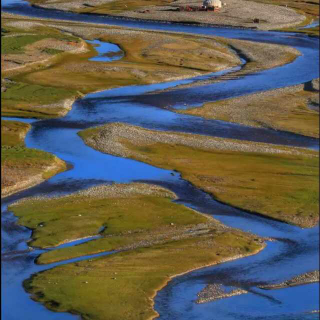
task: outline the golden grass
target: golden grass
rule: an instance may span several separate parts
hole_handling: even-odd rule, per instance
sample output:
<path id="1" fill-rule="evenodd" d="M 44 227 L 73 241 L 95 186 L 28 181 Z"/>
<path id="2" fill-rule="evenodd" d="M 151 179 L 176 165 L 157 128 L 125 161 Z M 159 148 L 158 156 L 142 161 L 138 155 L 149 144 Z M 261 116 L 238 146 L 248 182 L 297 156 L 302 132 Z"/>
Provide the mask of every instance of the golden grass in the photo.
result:
<path id="1" fill-rule="evenodd" d="M 245 125 L 257 127 L 267 127 L 318 138 L 319 134 L 319 112 L 312 110 L 308 107 L 308 101 L 317 98 L 318 93 L 307 91 L 302 89 L 295 92 L 289 92 L 285 88 L 283 92 L 279 91 L 274 93 L 270 92 L 253 95 L 249 95 L 244 98 L 236 98 L 204 104 L 202 107 L 193 108 L 184 110 L 178 110 L 175 112 L 199 116 L 209 119 L 214 119 L 238 123 Z"/>
<path id="2" fill-rule="evenodd" d="M 8 116 L 15 116 L 45 118 L 57 117 L 65 114 L 66 110 L 63 106 L 65 99 L 73 99 L 87 93 L 115 87 L 153 83 L 191 77 L 237 65 L 241 61 L 226 47 L 214 41 L 203 41 L 194 36 L 186 35 L 157 34 L 153 32 L 127 30 L 119 28 L 98 28 L 89 29 L 82 24 L 72 23 L 66 27 L 74 27 L 81 36 L 92 39 L 98 38 L 104 41 L 118 44 L 125 53 L 124 59 L 107 63 L 88 60 L 97 54 L 93 46 L 86 44 L 86 52 L 74 54 L 66 52 L 60 53 L 52 56 L 48 62 L 40 59 L 38 63 L 28 64 L 24 68 L 3 71 L 2 76 L 14 80 L 3 94 L 2 101 L 2 114 Z M 62 41 L 71 39 L 80 45 L 84 41 L 78 37 L 66 35 L 45 21 L 34 19 L 21 19 L 21 21 L 34 22 L 43 24 L 27 31 L 27 39 L 19 38 L 22 44 L 29 40 L 30 34 L 35 34 L 42 39 L 47 35 L 49 39 L 53 38 Z M 19 19 L 5 18 L 2 25 L 13 35 L 21 33 L 21 30 L 6 26 L 10 23 L 20 21 Z M 27 53 L 26 57 L 39 54 L 35 47 Z M 57 23 L 57 27 L 64 27 L 64 23 Z M 20 61 L 25 56 L 21 52 Z M 3 41 L 10 39 L 10 37 L 4 37 Z"/>
<path id="3" fill-rule="evenodd" d="M 145 84 L 159 82 L 174 79 L 184 78 L 209 72 L 219 70 L 223 67 L 229 67 L 235 65 L 240 61 L 224 47 L 210 43 L 204 43 L 191 36 L 159 35 L 158 39 L 148 32 L 144 33 L 138 32 L 126 33 L 119 38 L 119 34 L 107 30 L 91 35 L 92 39 L 97 37 L 103 41 L 115 43 L 121 47 L 125 53 L 125 57 L 120 60 L 106 63 L 87 60 L 97 54 L 91 46 L 90 52 L 74 55 L 66 55 L 54 65 L 40 70 L 26 73 L 16 77 L 17 80 L 34 84 L 46 85 L 50 84 L 50 86 L 75 90 L 85 93 L 119 86 Z M 185 47 L 192 46 L 194 50 L 185 50 Z M 167 48 L 167 44 L 174 44 L 175 46 Z"/>

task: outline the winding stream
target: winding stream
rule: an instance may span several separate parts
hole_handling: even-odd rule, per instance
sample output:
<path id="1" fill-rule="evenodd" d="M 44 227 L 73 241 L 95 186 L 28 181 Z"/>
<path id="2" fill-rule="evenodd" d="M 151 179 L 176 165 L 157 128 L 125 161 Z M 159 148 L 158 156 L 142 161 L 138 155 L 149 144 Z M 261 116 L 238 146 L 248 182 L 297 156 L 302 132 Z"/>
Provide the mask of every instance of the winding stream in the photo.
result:
<path id="1" fill-rule="evenodd" d="M 182 179 L 178 173 L 158 168 L 136 161 L 103 154 L 86 146 L 76 133 L 80 130 L 104 123 L 123 122 L 153 129 L 195 133 L 228 138 L 233 138 L 317 149 L 318 139 L 267 129 L 258 129 L 224 122 L 177 114 L 164 108 L 169 105 L 173 108 L 183 108 L 200 105 L 208 101 L 214 101 L 306 82 L 319 77 L 318 65 L 319 61 L 318 39 L 292 33 L 267 32 L 125 20 L 102 16 L 83 15 L 31 7 L 21 0 L 5 0 L 2 4 L 4 11 L 31 16 L 116 25 L 147 29 L 184 32 L 290 45 L 303 54 L 291 64 L 227 81 L 185 89 L 174 88 L 181 84 L 188 84 L 206 78 L 215 78 L 238 70 L 238 68 L 191 79 L 141 86 L 124 87 L 91 94 L 75 102 L 71 111 L 63 118 L 51 120 L 23 120 L 33 125 L 26 139 L 26 146 L 50 152 L 69 163 L 70 169 L 37 186 L 5 198 L 2 205 L 2 314 L 5 320 L 27 319 L 74 319 L 79 317 L 64 313 L 53 313 L 40 304 L 32 301 L 22 286 L 22 282 L 33 274 L 60 265 L 113 253 L 107 252 L 42 266 L 35 264 L 35 259 L 44 251 L 28 247 L 27 243 L 31 235 L 31 231 L 16 224 L 16 218 L 6 209 L 9 204 L 27 196 L 69 193 L 95 185 L 116 182 L 120 183 L 138 181 L 161 185 L 177 193 L 179 202 L 203 212 L 211 214 L 225 224 L 263 236 L 276 238 L 277 241 L 269 242 L 265 250 L 256 255 L 196 271 L 174 279 L 155 298 L 155 308 L 160 314 L 160 319 L 199 319 L 203 320 L 256 319 L 318 319 L 318 314 L 307 313 L 319 308 L 318 299 L 319 283 L 284 289 L 265 291 L 256 287 L 261 284 L 286 280 L 301 273 L 318 269 L 319 228 L 303 229 L 250 214 L 220 203 Z M 236 287 L 248 290 L 247 294 L 204 304 L 195 304 L 196 294 L 209 283 L 220 283 L 228 287 Z M 97 59 L 108 59 L 104 54 L 110 45 L 94 42 L 99 45 Z M 89 241 L 94 241 L 95 237 L 62 245 L 70 246 Z M 160 92 L 170 87 L 170 91 Z"/>

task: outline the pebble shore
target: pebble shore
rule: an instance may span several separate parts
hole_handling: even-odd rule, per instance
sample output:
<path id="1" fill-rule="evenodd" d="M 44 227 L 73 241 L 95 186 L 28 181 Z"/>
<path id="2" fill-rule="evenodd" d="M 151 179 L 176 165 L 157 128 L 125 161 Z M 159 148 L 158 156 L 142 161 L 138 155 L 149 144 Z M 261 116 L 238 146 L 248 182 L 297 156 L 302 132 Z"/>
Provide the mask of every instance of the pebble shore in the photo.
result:
<path id="1" fill-rule="evenodd" d="M 219 12 L 188 12 L 184 11 L 180 12 L 175 9 L 181 6 L 191 5 L 189 1 L 183 0 L 178 0 L 168 5 L 156 6 L 145 6 L 138 9 L 119 12 L 106 11 L 106 13 L 119 17 L 133 18 L 137 19 L 146 20 L 164 21 L 202 24 L 249 28 L 266 30 L 293 27 L 304 22 L 306 17 L 289 8 L 273 5 L 257 3 L 253 1 L 241 0 L 226 0 L 222 2 L 225 4 Z M 49 9 L 56 9 L 66 11 L 74 11 L 78 12 L 88 9 L 87 0 L 60 1 L 51 0 L 36 4 L 37 6 Z M 90 2 L 90 12 L 95 13 L 95 6 L 98 10 L 99 5 L 105 4 L 111 1 L 94 0 Z M 192 6 L 202 6 L 203 0 L 196 0 L 192 2 Z M 259 23 L 255 23 L 255 19 L 259 19 Z"/>
<path id="2" fill-rule="evenodd" d="M 292 116 L 303 112 L 311 114 L 308 109 L 316 115 L 319 113 L 319 79 L 315 79 L 306 83 L 257 93 L 219 101 L 211 103 L 207 103 L 200 107 L 183 110 L 172 110 L 179 113 L 203 117 L 209 119 L 214 119 L 227 121 L 253 127 L 262 128 L 271 128 L 277 130 L 289 131 L 308 136 L 318 138 L 319 134 L 319 128 L 316 124 L 313 128 L 310 124 L 304 127 L 291 125 L 288 120 Z M 281 123 L 280 119 L 285 119 Z"/>
<path id="3" fill-rule="evenodd" d="M 173 145 L 180 145 L 205 150 L 212 150 L 244 152 L 255 152 L 275 154 L 305 154 L 305 150 L 300 148 L 279 146 L 263 143 L 243 141 L 232 139 L 219 138 L 193 134 L 171 132 L 167 132 L 146 129 L 131 125 L 120 123 L 113 123 L 98 127 L 88 134 L 84 130 L 83 138 L 88 145 L 100 151 L 118 156 L 127 157 L 133 157 L 136 153 L 126 148 L 121 141 L 126 140 L 131 141 L 137 146 L 147 146 L 156 143 L 163 143 Z M 144 157 L 140 153 L 138 157 Z"/>
<path id="4" fill-rule="evenodd" d="M 197 294 L 199 296 L 195 303 L 205 303 L 234 296 L 240 295 L 248 293 L 248 291 L 240 288 L 236 288 L 226 291 L 221 284 L 215 283 L 213 284 L 209 284 Z M 273 284 L 260 286 L 257 287 L 266 290 L 281 289 L 290 287 L 295 286 L 303 285 L 316 282 L 319 282 L 319 270 L 308 272 L 309 273 L 302 274 L 291 279 L 277 284 Z"/>
<path id="5" fill-rule="evenodd" d="M 174 200 L 178 197 L 172 192 L 162 187 L 156 185 L 152 185 L 143 183 L 130 183 L 128 184 L 116 184 L 95 186 L 88 189 L 82 190 L 68 195 L 64 195 L 63 198 L 72 198 L 75 202 L 77 198 L 81 199 L 84 197 L 88 197 L 94 199 L 118 198 L 126 198 L 130 196 L 137 195 L 152 196 L 165 197 Z M 26 198 L 16 201 L 14 205 L 22 203 L 29 200 L 36 201 L 45 199 L 49 199 L 44 196 L 39 197 Z M 50 199 L 56 199 L 61 198 L 61 195 L 50 196 Z"/>
<path id="6" fill-rule="evenodd" d="M 305 273 L 292 278 L 286 281 L 280 283 L 267 285 L 259 286 L 259 288 L 267 290 L 280 289 L 295 286 L 303 285 L 311 283 L 319 282 L 319 270 L 315 270 L 315 271 Z"/>
<path id="7" fill-rule="evenodd" d="M 249 292 L 247 291 L 239 288 L 233 289 L 227 293 L 224 289 L 221 284 L 209 284 L 202 290 L 196 295 L 198 295 L 198 299 L 196 301 L 197 304 L 205 303 L 213 301 L 230 297 L 245 294 Z"/>

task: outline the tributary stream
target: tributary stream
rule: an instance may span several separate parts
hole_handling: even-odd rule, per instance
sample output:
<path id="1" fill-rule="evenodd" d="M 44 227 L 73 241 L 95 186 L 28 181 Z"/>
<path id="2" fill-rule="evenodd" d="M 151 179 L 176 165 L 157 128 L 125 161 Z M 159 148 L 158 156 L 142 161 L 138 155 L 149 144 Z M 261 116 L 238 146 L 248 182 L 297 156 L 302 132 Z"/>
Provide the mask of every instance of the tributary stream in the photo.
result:
<path id="1" fill-rule="evenodd" d="M 59 265 L 113 253 L 108 252 L 47 265 L 36 265 L 35 260 L 43 251 L 28 247 L 27 242 L 31 235 L 31 231 L 16 224 L 16 218 L 6 209 L 9 204 L 28 196 L 68 193 L 100 184 L 140 181 L 162 185 L 177 193 L 179 202 L 203 212 L 211 214 L 226 225 L 275 239 L 260 254 L 195 271 L 172 280 L 155 298 L 155 308 L 160 314 L 160 319 L 243 320 L 273 319 L 277 320 L 318 319 L 319 314 L 309 312 L 319 309 L 319 283 L 275 290 L 261 290 L 257 286 L 263 284 L 283 281 L 302 273 L 319 269 L 318 260 L 319 231 L 317 227 L 310 229 L 303 229 L 244 212 L 220 203 L 182 179 L 178 173 L 158 168 L 139 162 L 100 153 L 85 145 L 76 133 L 80 130 L 105 123 L 124 122 L 152 129 L 185 132 L 317 149 L 319 140 L 294 134 L 267 129 L 258 129 L 230 123 L 177 114 L 164 107 L 181 108 L 200 105 L 207 102 L 303 83 L 319 77 L 318 66 L 319 60 L 318 39 L 292 33 L 267 32 L 226 28 L 218 28 L 151 22 L 134 21 L 103 16 L 83 15 L 32 7 L 22 0 L 5 0 L 2 4 L 2 10 L 29 16 L 118 25 L 126 27 L 183 32 L 282 44 L 294 47 L 303 54 L 292 63 L 270 70 L 216 83 L 181 89 L 173 87 L 182 84 L 190 84 L 204 78 L 216 78 L 225 73 L 232 74 L 237 68 L 197 78 L 150 85 L 124 87 L 91 94 L 75 102 L 71 111 L 63 118 L 51 120 L 22 120 L 32 123 L 32 129 L 26 137 L 26 146 L 50 152 L 69 163 L 69 170 L 55 176 L 42 184 L 5 198 L 2 204 L 2 314 L 4 320 L 31 319 L 77 319 L 75 315 L 52 312 L 30 298 L 23 288 L 22 282 L 33 274 Z M 203 304 L 196 304 L 197 293 L 210 283 L 217 283 L 229 287 L 243 288 L 250 293 Z M 118 53 L 116 46 L 96 42 L 97 58 L 109 61 L 105 53 L 111 48 Z M 96 239 L 94 237 L 62 245 L 69 246 Z"/>

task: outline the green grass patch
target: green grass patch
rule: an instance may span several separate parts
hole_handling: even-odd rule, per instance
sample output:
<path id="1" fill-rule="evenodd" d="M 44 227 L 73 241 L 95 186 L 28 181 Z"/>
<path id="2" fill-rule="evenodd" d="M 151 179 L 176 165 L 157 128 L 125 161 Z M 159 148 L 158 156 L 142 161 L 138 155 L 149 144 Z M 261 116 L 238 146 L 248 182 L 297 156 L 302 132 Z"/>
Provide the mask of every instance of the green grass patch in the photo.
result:
<path id="1" fill-rule="evenodd" d="M 65 52 L 62 50 L 50 48 L 45 48 L 47 49 L 43 49 L 42 52 L 44 52 L 48 54 L 53 55 Z"/>
<path id="2" fill-rule="evenodd" d="M 133 194 L 127 198 L 114 196 L 101 199 L 95 199 L 89 196 L 66 197 L 55 199 L 47 199 L 35 201 L 27 201 L 12 207 L 13 212 L 20 218 L 19 223 L 34 230 L 32 245 L 39 247 L 46 247 L 55 246 L 67 240 L 82 238 L 88 236 L 96 235 L 101 227 L 105 227 L 104 236 L 121 237 L 131 236 L 132 232 L 141 234 L 152 232 L 157 229 L 168 227 L 173 223 L 176 227 L 207 222 L 208 218 L 197 214 L 181 205 L 175 204 L 168 198 L 153 196 L 142 196 L 138 194 Z"/>
<path id="3" fill-rule="evenodd" d="M 15 121 L 1 120 L 1 140 L 2 145 L 11 146 L 24 146 L 24 140 L 26 133 L 30 130 L 31 126 L 29 124 L 17 121 Z"/>
<path id="4" fill-rule="evenodd" d="M 57 117 L 64 110 L 63 103 L 64 99 L 72 98 L 78 95 L 78 91 L 67 89 L 35 84 L 31 84 L 20 82 L 14 82 L 7 86 L 7 90 L 2 93 L 2 115 L 5 116 L 33 117 L 38 118 L 48 118 Z M 56 107 L 40 108 L 41 105 L 53 104 L 60 102 L 61 106 L 57 105 Z"/>
<path id="5" fill-rule="evenodd" d="M 293 155 L 282 153 L 262 153 L 225 151 L 200 149 L 177 144 L 158 143 L 150 144 L 150 141 L 145 143 L 123 138 L 115 138 L 120 143 L 133 152 L 132 158 L 163 168 L 179 171 L 183 177 L 198 187 L 210 193 L 219 200 L 230 205 L 285 221 L 291 223 L 306 227 L 314 226 L 318 222 L 319 216 L 318 190 L 319 159 L 317 152 L 307 151 L 299 155 Z M 104 127 L 82 131 L 80 135 L 88 144 L 99 149 L 96 145 L 91 144 L 89 138 L 102 139 L 99 133 Z M 145 135 L 151 139 L 155 135 L 161 136 L 162 132 L 141 129 Z"/>
<path id="6" fill-rule="evenodd" d="M 6 145 L 2 145 L 1 150 L 1 186 L 2 196 L 5 196 L 21 190 L 33 185 L 41 182 L 45 179 L 47 179 L 60 172 L 66 170 L 66 164 L 56 157 L 49 153 L 36 149 L 26 148 L 20 145 L 10 146 Z"/>
<path id="7" fill-rule="evenodd" d="M 18 102 L 27 103 L 34 103 L 36 102 L 40 104 L 49 104 L 53 102 L 59 101 L 70 97 L 70 91 L 68 90 L 54 87 L 23 83 L 16 82 L 11 85 L 2 95 L 5 102 L 12 101 L 13 104 Z M 73 91 L 72 94 L 76 94 Z"/>
<path id="8" fill-rule="evenodd" d="M 51 38 L 64 41 L 68 41 L 79 42 L 79 38 L 69 35 L 63 34 L 60 32 L 51 28 L 43 27 L 36 27 L 30 30 L 25 30 L 14 28 L 2 28 L 1 47 L 1 54 L 20 54 L 25 52 L 25 47 L 38 41 Z M 50 51 L 46 53 L 53 54 L 60 53 L 62 50 L 51 49 L 47 49 Z M 24 34 L 18 34 L 22 32 Z"/>
<path id="9" fill-rule="evenodd" d="M 207 234 L 192 238 L 170 241 L 163 244 L 121 253 L 103 258 L 85 261 L 56 268 L 37 274 L 30 280 L 25 282 L 25 287 L 28 292 L 32 293 L 35 299 L 43 303 L 52 310 L 62 312 L 67 311 L 81 314 L 83 319 L 109 320 L 114 319 L 122 319 L 135 320 L 150 319 L 156 316 L 153 306 L 152 300 L 157 290 L 163 287 L 172 276 L 208 265 L 218 263 L 237 254 L 249 255 L 258 251 L 262 246 L 243 234 L 229 231 L 222 233 L 208 232 Z"/>
<path id="10" fill-rule="evenodd" d="M 39 150 L 35 149 L 27 148 L 19 146 L 8 146 L 4 145 L 6 146 L 2 146 L 1 153 L 1 162 L 5 165 L 18 168 L 21 167 L 41 167 L 49 164 L 56 158 L 52 154 Z"/>
<path id="11" fill-rule="evenodd" d="M 44 245 L 57 243 L 62 239 L 68 239 L 85 235 L 96 234 L 101 226 L 105 226 L 104 238 L 71 248 L 62 249 L 75 256 L 107 250 L 125 244 L 134 245 L 126 251 L 102 258 L 70 264 L 39 273 L 24 283 L 26 289 L 38 300 L 54 311 L 78 313 L 85 319 L 133 319 L 149 319 L 155 315 L 152 300 L 157 290 L 164 286 L 172 276 L 198 268 L 217 263 L 241 255 L 249 255 L 258 252 L 264 246 L 259 239 L 238 230 L 227 229 L 213 220 L 179 204 L 171 202 L 172 196 L 164 194 L 140 194 L 141 183 L 140 184 L 118 185 L 119 189 L 111 195 L 107 191 L 110 186 L 98 190 L 98 195 L 82 193 L 55 199 L 30 199 L 10 207 L 19 218 L 20 223 L 34 229 L 34 244 Z M 55 250 L 45 254 L 42 262 L 54 261 Z M 143 187 L 149 189 L 149 185 Z"/>
<path id="12" fill-rule="evenodd" d="M 307 157 L 283 155 L 264 155 L 252 153 L 220 152 L 213 152 L 193 149 L 181 146 L 170 146 L 162 144 L 156 144 L 151 147 L 152 153 L 144 153 L 138 148 L 138 152 L 149 157 L 148 163 L 177 170 L 182 173 L 183 177 L 214 195 L 218 200 L 243 209 L 256 212 L 289 222 L 296 223 L 303 226 L 308 225 L 309 220 L 318 221 L 319 215 L 318 179 L 319 169 L 319 159 L 315 157 Z"/>
<path id="13" fill-rule="evenodd" d="M 128 32 L 119 38 L 118 34 L 107 29 L 86 36 L 89 38 L 98 38 L 102 41 L 118 44 L 125 53 L 123 59 L 106 63 L 91 61 L 87 61 L 97 54 L 91 45 L 88 52 L 76 54 L 65 54 L 50 66 L 34 68 L 23 73 L 13 79 L 18 82 L 42 85 L 79 91 L 84 94 L 94 91 L 128 85 L 137 85 L 164 81 L 168 79 L 187 77 L 213 71 L 220 70 L 221 64 L 233 66 L 239 63 L 238 59 L 226 49 L 212 41 L 204 43 L 192 36 L 159 35 L 162 41 L 155 43 L 153 36 L 150 32 L 132 34 Z"/>
<path id="14" fill-rule="evenodd" d="M 4 71 L 2 75 L 11 79 L 11 83 L 5 83 L 6 90 L 1 94 L 2 116 L 13 116 L 35 118 L 51 118 L 60 116 L 66 112 L 63 104 L 63 100 L 69 98 L 73 98 L 79 95 L 78 91 L 70 87 L 64 88 L 65 87 L 51 85 L 50 80 L 42 84 L 36 82 L 32 83 L 22 80 L 23 75 L 31 73 L 42 68 L 48 68 L 48 65 L 42 65 L 41 59 L 38 66 L 35 64 L 29 67 Z M 2 54 L 8 54 L 12 53 L 19 54 L 25 53 L 36 56 L 42 53 L 46 53 L 53 56 L 58 55 L 65 51 L 53 48 L 47 48 L 42 45 L 40 48 L 30 48 L 26 51 L 26 46 L 45 39 L 50 40 L 51 46 L 54 39 L 65 42 L 80 43 L 80 39 L 71 35 L 65 34 L 56 29 L 48 27 L 44 24 L 40 26 L 36 24 L 32 28 L 24 30 L 5 25 L 8 20 L 4 20 L 3 24 L 4 26 L 2 31 L 4 36 L 1 38 L 2 44 Z M 62 55 L 49 61 L 54 64 L 60 61 L 65 55 Z M 61 106 L 40 107 L 43 105 L 51 104 L 61 102 Z M 20 55 L 18 62 L 24 61 L 24 55 Z"/>
<path id="15" fill-rule="evenodd" d="M 15 35 L 17 36 L 3 37 L 1 39 L 1 54 L 16 54 L 23 53 L 24 51 L 24 47 L 35 42 L 46 38 L 48 36 L 44 35 Z"/>

